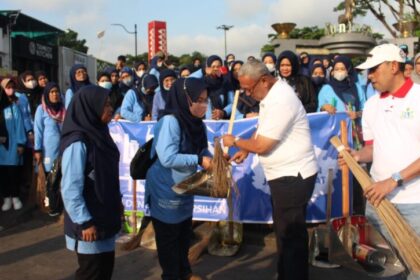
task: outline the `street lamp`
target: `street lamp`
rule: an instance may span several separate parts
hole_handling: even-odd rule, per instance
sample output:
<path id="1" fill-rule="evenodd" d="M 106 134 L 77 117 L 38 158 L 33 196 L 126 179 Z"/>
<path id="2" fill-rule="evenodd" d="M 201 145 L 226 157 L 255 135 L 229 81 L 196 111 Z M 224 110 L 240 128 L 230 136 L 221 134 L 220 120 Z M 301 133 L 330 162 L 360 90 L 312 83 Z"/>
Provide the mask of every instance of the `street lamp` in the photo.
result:
<path id="1" fill-rule="evenodd" d="M 134 34 L 135 38 L 135 57 L 137 57 L 137 24 L 134 24 L 134 32 L 132 32 L 126 29 L 126 27 L 124 25 L 116 23 L 112 24 L 111 25 L 115 26 L 119 26 L 123 28 L 126 32 L 130 34 Z"/>
<path id="2" fill-rule="evenodd" d="M 225 25 L 221 25 L 216 28 L 218 29 L 220 29 L 224 30 L 224 43 L 225 59 L 227 55 L 227 48 L 226 31 L 227 31 L 234 27 L 233 25 L 229 26 Z"/>
<path id="3" fill-rule="evenodd" d="M 11 72 L 13 69 L 13 65 L 12 42 L 12 28 L 15 24 L 16 26 L 17 18 L 19 17 L 21 10 L 15 10 L 17 11 L 13 11 L 10 13 L 8 15 L 7 31 L 9 38 L 9 68 Z"/>

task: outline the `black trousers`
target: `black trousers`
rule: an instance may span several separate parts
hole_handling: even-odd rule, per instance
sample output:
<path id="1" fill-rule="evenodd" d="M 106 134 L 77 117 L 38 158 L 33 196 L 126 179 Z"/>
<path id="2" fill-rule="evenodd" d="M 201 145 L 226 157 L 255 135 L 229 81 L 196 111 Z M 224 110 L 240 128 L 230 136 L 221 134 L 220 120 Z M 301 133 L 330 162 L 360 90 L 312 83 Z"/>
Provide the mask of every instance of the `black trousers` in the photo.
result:
<path id="1" fill-rule="evenodd" d="M 76 280 L 107 280 L 111 279 L 113 271 L 115 255 L 115 251 L 110 252 L 106 252 L 98 254 L 81 254 L 77 253 L 79 267 L 76 272 L 75 277 Z"/>
<path id="2" fill-rule="evenodd" d="M 191 269 L 188 258 L 189 249 L 192 230 L 192 217 L 176 224 L 171 224 L 165 223 L 152 217 L 152 221 L 155 232 L 156 242 L 159 262 L 162 269 L 162 279 L 167 280 L 171 280 L 186 279 L 191 273 Z"/>
<path id="3" fill-rule="evenodd" d="M 308 279 L 308 235 L 306 227 L 306 207 L 314 188 L 316 178 L 316 174 L 304 180 L 299 173 L 298 177 L 289 176 L 277 178 L 268 182 L 271 192 L 272 200 L 274 229 L 276 237 L 278 258 L 277 268 L 278 270 L 278 279 L 286 280 L 304 280 Z"/>
<path id="4" fill-rule="evenodd" d="M 9 197 L 17 197 L 19 196 L 20 184 L 19 186 L 21 174 L 20 173 L 20 167 L 18 166 L 9 166 L 3 165 L 1 166 L 0 167 L 0 186 L 1 193 L 4 198 Z"/>

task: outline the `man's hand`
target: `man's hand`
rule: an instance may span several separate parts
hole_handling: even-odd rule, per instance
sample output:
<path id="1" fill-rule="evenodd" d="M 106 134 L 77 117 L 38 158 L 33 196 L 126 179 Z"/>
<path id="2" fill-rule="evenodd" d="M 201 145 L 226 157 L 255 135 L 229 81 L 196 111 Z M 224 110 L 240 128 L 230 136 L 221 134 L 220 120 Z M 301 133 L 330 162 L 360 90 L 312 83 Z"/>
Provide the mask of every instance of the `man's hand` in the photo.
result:
<path id="1" fill-rule="evenodd" d="M 222 136 L 223 142 L 223 146 L 228 147 L 230 147 L 234 145 L 235 138 L 236 137 L 230 134 L 226 134 Z"/>
<path id="2" fill-rule="evenodd" d="M 376 207 L 378 207 L 380 203 L 386 196 L 388 194 L 393 191 L 396 187 L 397 186 L 397 182 L 396 182 L 390 178 L 385 180 L 377 182 L 368 187 L 364 193 L 366 197 L 371 204 Z"/>
<path id="3" fill-rule="evenodd" d="M 336 109 L 333 105 L 329 104 L 325 104 L 322 106 L 322 110 L 328 112 L 330 114 L 334 114 L 336 113 Z"/>
<path id="4" fill-rule="evenodd" d="M 249 153 L 247 151 L 241 150 L 237 152 L 236 152 L 230 160 L 229 162 L 233 162 L 233 161 L 238 164 L 243 162 L 247 157 Z"/>
<path id="5" fill-rule="evenodd" d="M 202 160 L 202 162 L 201 166 L 207 171 L 211 171 L 213 166 L 212 158 L 210 157 L 204 156 Z"/>
<path id="6" fill-rule="evenodd" d="M 34 158 L 37 165 L 39 165 L 41 161 L 42 157 L 42 156 L 41 152 L 35 152 L 34 154 Z"/>
<path id="7" fill-rule="evenodd" d="M 359 161 L 360 157 L 358 154 L 358 151 L 353 150 L 348 147 L 346 147 L 346 151 L 348 151 L 356 161 Z M 344 159 L 342 155 L 339 152 L 338 157 L 338 164 L 340 169 L 341 169 L 346 166 L 347 166 L 347 164 Z"/>
<path id="8" fill-rule="evenodd" d="M 260 114 L 256 112 L 250 112 L 252 113 L 247 113 L 245 117 L 246 118 L 251 118 L 256 117 Z"/>
<path id="9" fill-rule="evenodd" d="M 92 242 L 97 240 L 97 231 L 95 226 L 92 226 L 84 230 L 82 230 L 82 240 L 88 242 Z"/>

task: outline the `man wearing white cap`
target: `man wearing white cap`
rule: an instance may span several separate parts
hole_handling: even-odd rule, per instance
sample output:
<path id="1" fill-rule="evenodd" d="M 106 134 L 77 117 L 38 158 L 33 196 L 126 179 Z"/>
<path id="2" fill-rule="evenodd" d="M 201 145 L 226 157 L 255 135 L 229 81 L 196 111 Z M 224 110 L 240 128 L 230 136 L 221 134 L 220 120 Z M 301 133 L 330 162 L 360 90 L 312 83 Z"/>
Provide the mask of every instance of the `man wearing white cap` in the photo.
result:
<path id="1" fill-rule="evenodd" d="M 403 72 L 406 55 L 400 48 L 392 44 L 384 44 L 376 47 L 371 51 L 366 61 L 357 67 L 359 69 L 368 70 L 368 76 L 374 88 L 380 93 L 370 98 L 365 104 L 362 120 L 363 136 L 366 144 L 361 151 L 351 151 L 354 158 L 360 162 L 372 162 L 371 175 L 375 182 L 364 192 L 370 203 L 376 206 L 386 197 L 394 204 L 401 214 L 419 235 L 420 233 L 420 170 L 420 85 L 416 84 L 410 79 L 405 79 Z M 391 238 L 376 215 L 372 206 L 368 204 L 366 210 L 366 215 L 373 225 L 380 229 L 383 234 L 392 242 Z M 420 275 L 415 275 L 411 273 L 407 279 L 420 279 Z M 342 159 L 339 164 L 343 164 Z"/>

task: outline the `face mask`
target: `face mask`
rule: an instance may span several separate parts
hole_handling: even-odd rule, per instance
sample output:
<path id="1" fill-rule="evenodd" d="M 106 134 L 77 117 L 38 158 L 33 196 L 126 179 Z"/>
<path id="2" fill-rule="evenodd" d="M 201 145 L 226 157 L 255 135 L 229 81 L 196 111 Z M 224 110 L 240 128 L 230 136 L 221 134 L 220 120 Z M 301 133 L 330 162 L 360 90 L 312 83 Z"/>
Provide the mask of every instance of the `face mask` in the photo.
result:
<path id="1" fill-rule="evenodd" d="M 163 86 L 163 88 L 165 91 L 169 91 L 170 89 L 170 87 L 167 87 Z"/>
<path id="2" fill-rule="evenodd" d="M 158 62 L 157 65 L 158 67 L 162 67 L 163 63 L 164 62 Z"/>
<path id="3" fill-rule="evenodd" d="M 37 81 L 33 80 L 29 81 L 24 83 L 24 84 L 26 88 L 30 89 L 34 89 L 37 85 Z"/>
<path id="4" fill-rule="evenodd" d="M 101 82 L 97 83 L 100 84 L 98 85 L 106 89 L 111 89 L 112 85 L 112 83 L 108 81 L 103 81 L 105 82 Z"/>
<path id="5" fill-rule="evenodd" d="M 12 96 L 14 93 L 15 92 L 14 88 L 8 88 L 4 89 L 4 90 L 7 96 Z"/>
<path id="6" fill-rule="evenodd" d="M 312 80 L 315 85 L 321 85 L 324 81 L 324 77 L 316 76 L 312 76 Z"/>
<path id="7" fill-rule="evenodd" d="M 136 75 L 139 77 L 142 77 L 145 72 L 144 70 L 138 70 L 140 71 L 136 71 Z"/>
<path id="8" fill-rule="evenodd" d="M 336 80 L 341 81 L 342 81 L 347 78 L 348 75 L 347 72 L 341 71 L 334 71 L 334 75 L 333 75 Z"/>
<path id="9" fill-rule="evenodd" d="M 270 72 L 274 72 L 275 70 L 275 64 L 271 63 L 266 63 L 268 64 L 265 64 L 267 68 L 269 71 Z"/>
<path id="10" fill-rule="evenodd" d="M 132 85 L 133 81 L 131 77 L 129 77 L 122 80 L 123 85 L 124 84 L 129 87 Z"/>

